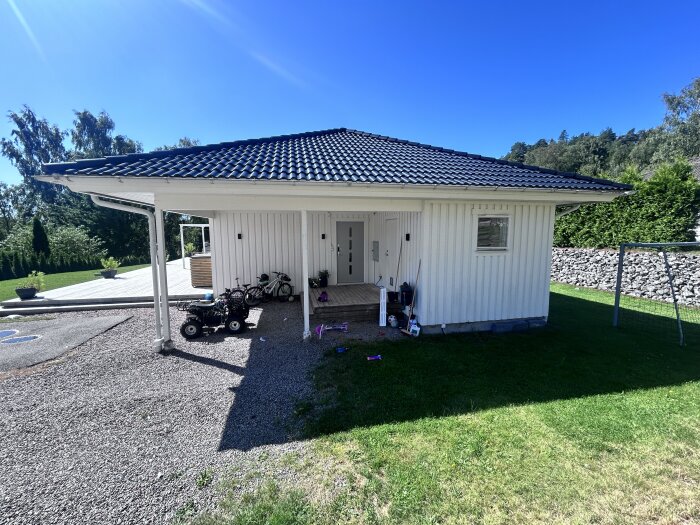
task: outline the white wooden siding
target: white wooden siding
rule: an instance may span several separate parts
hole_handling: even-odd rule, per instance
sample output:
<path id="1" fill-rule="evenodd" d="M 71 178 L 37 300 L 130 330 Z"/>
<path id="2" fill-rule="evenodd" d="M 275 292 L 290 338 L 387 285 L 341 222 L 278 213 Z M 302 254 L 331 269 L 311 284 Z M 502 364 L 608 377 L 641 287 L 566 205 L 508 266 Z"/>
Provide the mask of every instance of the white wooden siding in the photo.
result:
<path id="1" fill-rule="evenodd" d="M 548 316 L 551 246 L 555 206 L 550 204 L 521 204 L 453 202 L 427 202 L 423 215 L 423 263 L 417 310 L 421 324 L 432 325 L 475 322 Z M 509 249 L 504 252 L 476 251 L 476 227 L 479 214 L 509 215 Z"/>
<path id="2" fill-rule="evenodd" d="M 235 278 L 239 277 L 241 283 L 256 283 L 259 275 L 264 272 L 280 271 L 290 274 L 295 293 L 299 293 L 302 289 L 301 248 L 301 220 L 299 212 L 240 212 L 218 211 L 211 221 L 211 242 L 214 290 L 219 293 L 225 288 L 235 286 Z M 359 221 L 365 223 L 365 280 L 370 279 L 371 243 L 369 237 L 371 213 L 348 213 L 310 212 L 308 216 L 309 230 L 309 276 L 316 276 L 320 270 L 329 270 L 331 274 L 330 283 L 335 285 L 337 274 L 336 241 L 336 221 Z M 240 232 L 242 239 L 236 238 Z"/>
<path id="3" fill-rule="evenodd" d="M 391 243 L 400 248 L 401 256 L 398 278 L 397 290 L 401 283 L 407 282 L 414 286 L 419 261 L 421 257 L 422 241 L 421 212 L 379 212 L 372 214 L 370 247 L 371 251 L 371 241 L 379 241 L 379 255 L 380 261 L 376 263 L 370 258 L 372 282 L 377 282 L 382 275 L 380 284 L 385 286 L 393 292 L 393 286 L 389 286 L 389 276 L 393 276 L 396 272 L 396 267 L 389 268 L 385 262 L 387 245 Z M 386 231 L 386 219 L 396 219 L 398 224 L 398 239 L 387 239 Z M 405 240 L 406 234 L 410 235 L 410 241 Z"/>
<path id="4" fill-rule="evenodd" d="M 309 272 L 312 277 L 324 268 L 331 272 L 330 284 L 335 284 L 337 271 L 335 225 L 337 221 L 361 221 L 365 223 L 365 282 L 375 283 L 382 274 L 382 284 L 389 287 L 388 277 L 396 272 L 395 268 L 388 269 L 384 256 L 388 242 L 403 243 L 397 286 L 405 281 L 414 286 L 419 260 L 422 264 L 417 300 L 417 319 L 424 325 L 450 324 L 548 316 L 551 247 L 555 205 L 546 203 L 492 203 L 427 201 L 422 212 L 309 212 Z M 302 288 L 300 212 L 241 212 L 219 211 L 211 221 L 211 238 L 214 288 L 217 293 L 234 285 L 237 276 L 244 282 L 255 283 L 258 275 L 276 270 L 286 272 L 292 277 L 295 294 Z M 479 214 L 509 215 L 509 249 L 505 252 L 480 252 L 476 250 L 476 227 Z M 386 219 L 397 219 L 398 240 L 386 239 Z M 375 263 L 372 259 L 372 241 L 379 241 L 380 262 Z M 404 239 L 410 233 L 410 241 Z"/>
<path id="5" fill-rule="evenodd" d="M 301 290 L 301 218 L 299 212 L 216 212 L 212 225 L 211 240 L 214 291 L 219 294 L 225 288 L 234 287 L 238 276 L 241 283 L 257 283 L 257 276 L 274 271 L 286 272 L 292 277 L 295 294 Z M 236 238 L 240 232 L 242 239 Z"/>

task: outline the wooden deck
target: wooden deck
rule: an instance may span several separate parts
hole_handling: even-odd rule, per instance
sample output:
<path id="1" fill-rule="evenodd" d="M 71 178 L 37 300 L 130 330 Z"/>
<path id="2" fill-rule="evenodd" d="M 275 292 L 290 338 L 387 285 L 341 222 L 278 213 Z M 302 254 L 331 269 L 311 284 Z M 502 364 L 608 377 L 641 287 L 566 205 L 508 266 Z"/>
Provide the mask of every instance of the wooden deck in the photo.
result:
<path id="1" fill-rule="evenodd" d="M 331 286 L 324 288 L 316 288 L 310 289 L 310 312 L 314 320 L 329 321 L 374 321 L 379 319 L 379 303 L 380 293 L 379 288 L 372 284 L 362 284 Z M 397 313 L 400 309 L 399 305 L 387 304 L 387 313 Z M 328 302 L 319 302 L 318 297 L 325 290 L 328 295 Z"/>
<path id="2" fill-rule="evenodd" d="M 153 301 L 152 277 L 151 266 L 141 269 L 119 274 L 113 279 L 97 279 L 39 293 L 35 299 L 20 302 L 18 298 L 0 303 L 4 307 L 25 307 L 36 306 L 49 303 L 54 305 L 77 304 L 96 304 L 110 302 L 132 302 Z M 167 262 L 168 290 L 171 300 L 201 298 L 203 294 L 212 292 L 212 288 L 192 288 L 190 277 L 190 270 L 182 267 L 182 259 Z"/>

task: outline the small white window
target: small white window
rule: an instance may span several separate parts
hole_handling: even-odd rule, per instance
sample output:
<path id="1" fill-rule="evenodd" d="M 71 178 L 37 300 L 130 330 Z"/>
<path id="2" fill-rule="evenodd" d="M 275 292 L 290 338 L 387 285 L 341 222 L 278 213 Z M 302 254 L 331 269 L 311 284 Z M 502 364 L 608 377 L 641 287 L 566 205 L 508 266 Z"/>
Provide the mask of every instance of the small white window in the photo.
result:
<path id="1" fill-rule="evenodd" d="M 508 237 L 509 217 L 496 217 L 482 216 L 478 218 L 477 245 L 477 250 L 504 250 L 508 249 Z"/>

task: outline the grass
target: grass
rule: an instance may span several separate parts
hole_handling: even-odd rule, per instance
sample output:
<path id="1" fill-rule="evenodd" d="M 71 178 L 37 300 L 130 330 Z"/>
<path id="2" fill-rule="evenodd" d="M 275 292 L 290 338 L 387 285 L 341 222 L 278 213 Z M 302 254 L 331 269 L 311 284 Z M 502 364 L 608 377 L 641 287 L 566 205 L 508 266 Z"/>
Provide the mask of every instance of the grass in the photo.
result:
<path id="1" fill-rule="evenodd" d="M 49 274 L 45 276 L 45 291 L 102 278 L 103 277 L 94 275 L 102 269 L 84 270 L 83 271 Z M 16 298 L 15 288 L 22 283 L 25 279 L 12 279 L 10 280 L 0 281 L 0 301 Z M 118 272 L 122 273 L 150 266 L 149 265 L 136 265 L 120 267 Z"/>
<path id="2" fill-rule="evenodd" d="M 675 334 L 649 318 L 648 330 L 612 329 L 611 322 L 613 294 L 553 284 L 549 325 L 542 330 L 506 335 L 481 334 L 441 336 L 355 346 L 348 354 L 327 353 L 316 373 L 317 391 L 312 409 L 305 409 L 308 435 L 324 467 L 308 467 L 294 487 L 264 487 L 242 501 L 226 495 L 219 513 L 200 517 L 201 524 L 287 523 L 274 519 L 278 512 L 292 523 L 456 524 L 585 523 L 614 524 L 700 523 L 700 346 L 679 348 Z M 382 353 L 383 361 L 366 362 L 366 355 Z"/>

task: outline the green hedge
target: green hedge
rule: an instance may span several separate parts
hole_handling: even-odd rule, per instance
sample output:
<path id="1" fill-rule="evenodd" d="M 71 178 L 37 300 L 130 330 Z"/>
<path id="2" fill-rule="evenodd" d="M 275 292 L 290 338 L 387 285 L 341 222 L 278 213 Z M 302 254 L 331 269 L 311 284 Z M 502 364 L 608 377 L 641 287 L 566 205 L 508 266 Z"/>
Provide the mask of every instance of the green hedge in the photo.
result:
<path id="1" fill-rule="evenodd" d="M 33 270 L 41 271 L 47 274 L 97 269 L 101 268 L 100 258 L 78 259 L 65 259 L 58 257 L 48 257 L 31 255 L 27 257 L 16 254 L 0 253 L 0 280 L 5 280 L 25 277 Z M 119 259 L 123 266 L 149 263 L 149 259 L 135 256 L 129 256 Z"/>
<path id="2" fill-rule="evenodd" d="M 634 185 L 634 195 L 617 198 L 612 203 L 584 205 L 578 210 L 557 220 L 554 233 L 554 245 L 560 247 L 587 247 L 591 248 L 616 247 L 625 242 L 679 242 L 695 240 L 695 229 L 700 212 L 700 185 L 693 176 L 691 167 L 685 160 L 660 166 L 651 177 L 645 179 L 635 170 L 627 170 L 621 181 Z"/>

